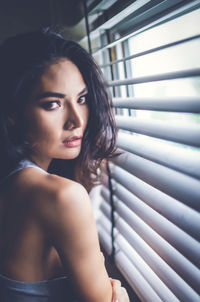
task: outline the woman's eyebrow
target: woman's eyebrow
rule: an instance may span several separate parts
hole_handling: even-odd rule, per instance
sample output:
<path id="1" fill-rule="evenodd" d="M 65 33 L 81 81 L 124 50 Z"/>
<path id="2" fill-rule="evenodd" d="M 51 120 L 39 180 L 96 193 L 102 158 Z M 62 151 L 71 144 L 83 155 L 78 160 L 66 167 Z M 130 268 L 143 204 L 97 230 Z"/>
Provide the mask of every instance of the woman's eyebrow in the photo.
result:
<path id="1" fill-rule="evenodd" d="M 78 94 L 77 96 L 79 96 L 84 93 L 88 93 L 88 91 L 87 87 L 84 87 Z"/>
<path id="2" fill-rule="evenodd" d="M 50 97 L 65 98 L 66 96 L 67 95 L 60 93 L 56 92 L 52 92 L 48 91 L 43 93 L 42 93 L 36 96 L 37 101 L 38 100 L 44 98 Z M 84 87 L 78 94 L 77 96 L 79 96 L 84 93 L 86 92 L 87 94 L 88 90 L 87 87 Z"/>
<path id="3" fill-rule="evenodd" d="M 42 93 L 36 96 L 37 101 L 38 100 L 44 98 L 50 97 L 65 98 L 66 96 L 65 94 L 54 92 L 45 92 L 43 93 Z"/>

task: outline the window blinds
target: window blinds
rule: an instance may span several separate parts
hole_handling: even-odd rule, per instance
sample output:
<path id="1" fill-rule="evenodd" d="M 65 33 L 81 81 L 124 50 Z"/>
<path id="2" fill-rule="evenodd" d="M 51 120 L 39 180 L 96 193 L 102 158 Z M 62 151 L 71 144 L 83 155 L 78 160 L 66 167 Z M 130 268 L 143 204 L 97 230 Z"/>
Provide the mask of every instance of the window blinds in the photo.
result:
<path id="1" fill-rule="evenodd" d="M 115 263 L 141 300 L 145 302 L 170 301 L 200 301 L 200 243 L 200 147 L 200 61 L 199 57 L 200 35 L 200 1 L 141 1 L 124 1 L 124 7 L 120 7 L 120 1 L 100 1 L 98 10 L 92 10 L 89 14 L 90 35 L 93 56 L 100 64 L 111 89 L 117 125 L 119 129 L 118 146 L 121 155 L 113 159 L 109 164 L 113 190 L 115 228 L 114 233 L 116 251 Z M 102 181 L 101 190 L 98 196 L 99 211 L 96 220 L 101 243 L 110 255 L 112 251 L 111 234 L 111 215 L 110 194 L 107 174 L 102 169 Z M 80 42 L 84 45 L 84 39 Z"/>

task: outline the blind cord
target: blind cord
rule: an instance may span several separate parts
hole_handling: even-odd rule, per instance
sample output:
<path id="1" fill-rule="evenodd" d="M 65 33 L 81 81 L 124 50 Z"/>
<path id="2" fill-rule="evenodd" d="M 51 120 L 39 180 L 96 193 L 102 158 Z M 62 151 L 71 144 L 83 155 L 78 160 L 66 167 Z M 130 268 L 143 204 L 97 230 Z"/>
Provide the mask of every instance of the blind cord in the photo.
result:
<path id="1" fill-rule="evenodd" d="M 112 248 L 112 252 L 110 257 L 113 264 L 115 264 L 115 251 L 116 253 L 115 244 L 114 235 L 115 221 L 114 216 L 115 208 L 113 196 L 114 194 L 112 183 L 112 181 L 110 169 L 108 161 L 107 162 L 107 166 L 108 182 L 110 194 L 110 198 L 111 212 L 111 226 L 112 224 L 111 231 Z"/>
<path id="2" fill-rule="evenodd" d="M 84 15 L 85 19 L 86 30 L 87 34 L 88 42 L 88 49 L 90 54 L 92 54 L 92 49 L 91 45 L 90 32 L 88 17 L 88 13 L 87 4 L 86 0 L 83 0 Z"/>

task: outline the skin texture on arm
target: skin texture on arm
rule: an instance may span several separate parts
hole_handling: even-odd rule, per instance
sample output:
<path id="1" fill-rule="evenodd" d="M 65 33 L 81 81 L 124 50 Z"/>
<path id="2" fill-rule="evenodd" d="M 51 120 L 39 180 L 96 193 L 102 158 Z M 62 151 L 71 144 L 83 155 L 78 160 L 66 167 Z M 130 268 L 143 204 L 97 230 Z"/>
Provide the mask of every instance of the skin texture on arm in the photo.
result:
<path id="1" fill-rule="evenodd" d="M 88 194 L 82 185 L 56 177 L 56 190 L 50 194 L 48 192 L 48 197 L 46 201 L 43 196 L 41 201 L 37 202 L 36 208 L 38 212 L 39 220 L 46 233 L 48 238 L 56 248 L 60 256 L 66 271 L 71 273 L 72 282 L 75 286 L 75 290 L 79 293 L 79 297 L 81 301 L 90 302 L 112 302 L 112 287 L 104 265 L 104 259 L 101 253 L 95 224 Z"/>

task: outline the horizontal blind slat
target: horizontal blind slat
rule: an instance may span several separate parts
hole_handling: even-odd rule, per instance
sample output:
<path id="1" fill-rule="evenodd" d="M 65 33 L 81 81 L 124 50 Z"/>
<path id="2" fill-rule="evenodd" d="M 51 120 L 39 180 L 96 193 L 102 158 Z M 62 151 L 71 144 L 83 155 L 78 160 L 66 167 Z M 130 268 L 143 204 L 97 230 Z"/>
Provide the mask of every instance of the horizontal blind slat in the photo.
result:
<path id="1" fill-rule="evenodd" d="M 129 258 L 134 265 L 147 281 L 150 285 L 152 287 L 162 300 L 164 302 L 178 302 L 180 301 L 158 277 L 154 272 L 133 248 L 125 239 L 122 235 L 118 234 L 117 239 L 117 246 L 120 250 L 122 252 Z"/>
<path id="2" fill-rule="evenodd" d="M 189 149 L 184 150 L 174 146 L 164 144 L 164 143 L 147 140 L 142 140 L 142 138 L 137 136 L 120 132 L 118 133 L 117 146 L 120 148 L 129 152 L 150 160 L 176 170 L 183 173 L 190 175 L 194 177 L 200 178 L 200 154 L 193 150 L 187 150 Z"/>
<path id="3" fill-rule="evenodd" d="M 131 174 L 119 167 L 115 166 L 115 168 L 112 172 L 112 178 L 118 182 L 143 201 L 159 213 L 171 221 L 192 236 L 198 240 L 200 240 L 200 221 L 198 212 L 185 205 L 179 201 L 171 197 L 157 189 L 153 187 Z"/>
<path id="4" fill-rule="evenodd" d="M 150 136 L 161 139 L 198 147 L 200 147 L 200 125 L 178 123 L 158 121 L 152 120 L 146 120 L 138 118 L 116 115 L 115 118 L 118 128 L 136 133 L 142 134 L 148 136 Z"/>
<path id="5" fill-rule="evenodd" d="M 109 233 L 107 232 L 102 224 L 98 224 L 98 233 L 100 241 L 108 255 L 112 254 L 111 253 L 112 248 L 111 245 L 111 239 Z"/>
<path id="6" fill-rule="evenodd" d="M 148 282 L 144 279 L 142 275 L 125 255 L 120 256 L 119 257 L 119 252 L 115 259 L 115 262 L 118 268 L 122 273 L 128 282 L 132 287 L 140 299 L 142 301 L 147 302 L 163 302 L 151 287 Z M 102 226 L 99 226 L 99 237 L 105 249 L 108 250 L 110 246 L 109 241 L 109 237 L 105 230 L 104 230 Z M 145 292 L 143 289 L 145 285 Z"/>
<path id="7" fill-rule="evenodd" d="M 122 186 L 118 184 L 114 188 L 116 211 L 118 208 L 118 204 L 124 203 L 127 207 L 154 230 L 163 238 L 168 242 L 186 257 L 193 263 L 198 267 L 200 264 L 200 256 L 199 252 L 200 248 L 200 243 L 194 239 L 167 219 L 158 213 L 135 196 Z M 109 190 L 104 187 L 102 190 L 102 195 L 109 204 Z M 134 223 L 134 216 L 133 221 Z M 200 214 L 199 217 L 200 220 Z"/>
<path id="8" fill-rule="evenodd" d="M 118 63 L 127 61 L 138 57 L 152 53 L 158 51 L 174 46 L 178 45 L 179 44 L 185 43 L 200 38 L 200 35 L 195 35 L 193 36 L 187 37 L 183 39 L 178 40 L 168 43 L 143 51 L 139 52 L 129 56 L 125 57 L 124 57 L 121 59 L 115 60 L 106 64 L 103 64 L 99 66 L 102 68 L 106 67 L 111 66 Z"/>
<path id="9" fill-rule="evenodd" d="M 116 262 L 117 266 L 122 273 L 133 288 L 142 302 L 162 302 L 161 298 L 156 293 L 149 284 L 132 264 L 128 257 L 127 257 L 121 252 L 119 252 L 116 256 Z M 144 290 L 145 287 L 145 292 Z"/>
<path id="10" fill-rule="evenodd" d="M 175 296 L 179 298 L 181 302 L 186 302 L 190 301 L 199 302 L 199 295 L 179 276 L 160 256 L 130 227 L 127 224 L 122 218 L 117 218 L 116 225 L 117 229 L 115 233 L 116 243 L 117 241 L 118 231 L 129 243 L 149 266 L 166 285 L 174 294 Z M 109 236 L 107 232 L 107 247 L 109 243 L 111 249 L 111 240 Z M 104 228 L 104 224 L 102 227 Z"/>
<path id="11" fill-rule="evenodd" d="M 200 181 L 196 179 L 158 164 L 142 158 L 136 155 L 127 152 L 120 155 L 116 158 L 112 158 L 112 162 L 126 170 L 132 174 L 165 193 L 175 198 L 188 205 L 196 210 L 200 210 L 200 202 L 199 204 L 200 196 Z M 115 164 L 112 169 L 113 171 L 115 168 Z"/>
<path id="12" fill-rule="evenodd" d="M 109 81 L 109 86 L 115 86 L 128 85 L 144 83 L 158 81 L 169 80 L 181 78 L 192 77 L 200 76 L 200 68 L 193 68 L 195 69 L 190 69 L 186 70 L 176 71 L 165 73 L 160 74 L 152 75 L 137 77 L 131 79 L 117 80 Z"/>
<path id="13" fill-rule="evenodd" d="M 199 282 L 199 271 L 197 267 L 193 265 L 190 261 L 174 248 L 165 240 L 150 227 L 144 222 L 136 215 L 125 207 L 122 203 L 118 203 L 117 212 L 131 227 L 134 230 L 142 237 L 149 246 L 153 248 L 160 257 L 180 276 L 197 292 L 200 293 Z"/>
<path id="14" fill-rule="evenodd" d="M 133 32 L 129 34 L 126 34 L 118 39 L 117 39 L 106 44 L 94 51 L 93 50 L 93 55 L 95 55 L 105 50 L 105 49 L 113 47 L 120 43 L 140 34 L 149 29 L 153 28 L 162 24 L 165 22 L 168 22 L 177 18 L 180 16 L 182 16 L 182 7 L 175 10 L 174 10 L 170 13 L 159 18 L 147 25 L 142 27 L 143 28 L 133 30 Z M 199 0 L 195 0 L 197 1 L 193 1 L 184 5 L 184 9 L 185 13 L 186 13 L 199 8 Z M 94 33 L 94 36 L 100 36 L 101 33 L 102 32 L 97 29 Z"/>
<path id="15" fill-rule="evenodd" d="M 113 106 L 117 108 L 125 108 L 132 109 L 160 111 L 175 112 L 181 112 L 200 113 L 200 98 L 199 96 L 193 97 L 170 97 L 166 98 L 162 97 L 163 98 L 153 97 L 142 97 L 116 98 L 118 97 L 113 98 Z"/>
<path id="16" fill-rule="evenodd" d="M 119 13 L 108 20 L 107 20 L 96 29 L 95 28 L 94 32 L 90 32 L 90 36 L 91 35 L 95 34 L 96 31 L 100 31 L 112 28 L 114 26 L 132 13 L 138 10 L 146 4 L 152 1 L 150 0 L 136 0 L 135 2 L 131 4 L 127 7 L 121 11 Z"/>
<path id="17" fill-rule="evenodd" d="M 160 256 L 171 268 L 197 292 L 200 292 L 199 283 L 199 272 L 198 268 L 194 265 L 186 258 L 151 228 L 145 222 L 132 212 L 122 203 L 118 201 L 116 204 L 116 211 L 115 215 L 116 225 L 119 219 L 123 219 L 126 223 L 128 225 L 156 252 L 156 254 Z M 110 214 L 111 210 L 110 206 L 104 202 L 101 205 L 101 209 L 104 214 L 110 219 Z"/>
<path id="18" fill-rule="evenodd" d="M 116 227 L 119 231 L 136 250 L 140 255 L 148 264 L 165 284 L 170 288 L 173 293 L 179 298 L 181 302 L 189 302 L 187 301 L 199 302 L 199 296 L 180 276 L 149 246 L 136 232 L 132 229 L 119 217 L 116 222 Z"/>

